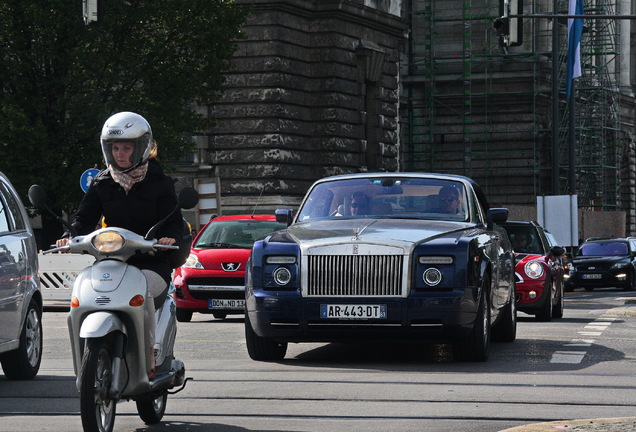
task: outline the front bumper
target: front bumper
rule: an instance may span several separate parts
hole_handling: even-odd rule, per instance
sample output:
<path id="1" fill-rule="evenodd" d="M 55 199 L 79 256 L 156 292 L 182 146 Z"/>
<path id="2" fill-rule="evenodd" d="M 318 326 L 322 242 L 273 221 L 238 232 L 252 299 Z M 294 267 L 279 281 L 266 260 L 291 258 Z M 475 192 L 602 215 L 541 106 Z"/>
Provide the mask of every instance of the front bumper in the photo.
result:
<path id="1" fill-rule="evenodd" d="M 467 288 L 431 293 L 416 292 L 407 298 L 354 298 L 330 297 L 302 298 L 298 292 L 272 291 L 248 292 L 246 307 L 250 321 L 256 334 L 282 342 L 332 342 L 346 340 L 371 338 L 376 339 L 432 340 L 464 338 L 468 336 L 472 330 L 477 312 L 477 288 Z M 322 304 L 386 305 L 386 319 L 343 319 L 321 318 L 320 310 Z"/>

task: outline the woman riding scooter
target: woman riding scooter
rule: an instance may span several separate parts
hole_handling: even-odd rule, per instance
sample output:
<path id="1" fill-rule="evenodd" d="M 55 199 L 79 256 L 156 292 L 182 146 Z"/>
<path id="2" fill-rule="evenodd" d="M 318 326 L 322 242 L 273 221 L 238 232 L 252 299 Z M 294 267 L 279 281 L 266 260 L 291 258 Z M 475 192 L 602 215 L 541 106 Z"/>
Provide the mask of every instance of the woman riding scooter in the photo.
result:
<path id="1" fill-rule="evenodd" d="M 162 245 L 181 244 L 183 229 L 183 219 L 180 211 L 172 212 L 178 204 L 172 179 L 165 174 L 157 160 L 157 147 L 149 124 L 141 115 L 130 112 L 120 112 L 110 117 L 104 124 L 100 138 L 103 155 L 107 168 L 95 177 L 80 205 L 72 224 L 79 235 L 84 235 L 93 231 L 103 215 L 105 225 L 124 228 L 143 236 L 160 220 L 173 213 L 157 232 L 158 243 Z M 146 302 L 146 316 L 149 332 L 146 346 L 150 351 L 149 378 L 154 377 L 154 352 L 155 308 L 164 302 L 171 276 L 172 267 L 168 256 L 176 251 L 160 250 L 153 256 L 145 255 L 131 257 L 127 263 L 141 269 L 147 280 L 149 297 Z M 57 241 L 56 247 L 69 245 L 69 238 L 63 238 Z"/>

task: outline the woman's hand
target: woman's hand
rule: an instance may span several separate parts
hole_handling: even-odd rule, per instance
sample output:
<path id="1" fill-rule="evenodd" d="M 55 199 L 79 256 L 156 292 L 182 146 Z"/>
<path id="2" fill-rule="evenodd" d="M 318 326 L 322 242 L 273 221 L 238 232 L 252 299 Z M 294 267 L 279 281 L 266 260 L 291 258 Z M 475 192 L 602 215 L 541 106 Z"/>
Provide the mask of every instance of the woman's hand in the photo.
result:
<path id="1" fill-rule="evenodd" d="M 165 237 L 161 238 L 160 238 L 157 243 L 163 245 L 173 245 L 176 243 L 176 239 L 172 238 Z M 160 248 L 158 249 L 164 251 L 169 250 L 165 248 Z"/>
<path id="2" fill-rule="evenodd" d="M 68 238 L 61 238 L 63 239 L 58 239 L 56 242 L 56 246 L 57 248 L 61 248 L 69 245 L 69 241 L 70 242 Z M 61 250 L 58 252 L 67 253 L 70 251 L 68 249 L 64 250 Z"/>

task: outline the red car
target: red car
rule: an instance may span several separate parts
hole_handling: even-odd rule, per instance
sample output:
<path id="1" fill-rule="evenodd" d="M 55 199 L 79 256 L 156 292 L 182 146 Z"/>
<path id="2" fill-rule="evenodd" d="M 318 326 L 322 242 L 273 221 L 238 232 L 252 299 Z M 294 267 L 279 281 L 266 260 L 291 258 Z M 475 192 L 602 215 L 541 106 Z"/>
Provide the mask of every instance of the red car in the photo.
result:
<path id="1" fill-rule="evenodd" d="M 553 236 L 536 222 L 509 221 L 499 225 L 505 228 L 511 241 L 515 255 L 516 305 L 518 310 L 535 316 L 538 321 L 549 321 L 553 318 L 562 318 L 563 312 L 565 250 L 557 244 Z"/>
<path id="2" fill-rule="evenodd" d="M 176 289 L 174 296 L 177 307 L 177 318 L 181 323 L 190 321 L 194 312 L 211 313 L 216 318 L 223 319 L 229 314 L 243 314 L 245 301 L 245 269 L 254 241 L 270 233 L 286 227 L 286 225 L 275 221 L 275 215 L 233 215 L 231 216 L 220 216 L 210 220 L 200 231 L 193 241 L 190 254 L 185 264 L 175 270 L 173 278 Z"/>

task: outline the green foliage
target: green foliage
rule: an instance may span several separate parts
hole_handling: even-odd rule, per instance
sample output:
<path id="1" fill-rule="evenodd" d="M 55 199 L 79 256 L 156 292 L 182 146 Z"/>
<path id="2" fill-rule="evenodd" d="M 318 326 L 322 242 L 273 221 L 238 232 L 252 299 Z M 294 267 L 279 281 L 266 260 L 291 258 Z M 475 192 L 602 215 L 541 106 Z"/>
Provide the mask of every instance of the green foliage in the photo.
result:
<path id="1" fill-rule="evenodd" d="M 147 118 L 159 145 L 161 160 L 175 160 L 192 150 L 191 136 L 210 127 L 209 120 L 197 112 L 197 105 L 204 106 L 214 101 L 222 90 L 222 71 L 227 70 L 248 11 L 228 0 L 100 0 L 98 21 L 84 25 L 81 0 L 0 0 L 0 170 L 6 173 L 23 197 L 31 184 L 38 183 L 46 187 L 51 205 L 72 212 L 83 196 L 79 183 L 81 172 L 96 165 L 103 168 L 98 138 L 104 121 L 112 114 L 121 111 L 135 111 Z"/>

